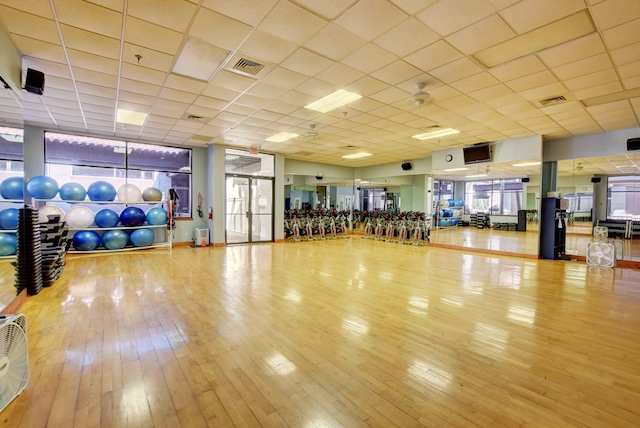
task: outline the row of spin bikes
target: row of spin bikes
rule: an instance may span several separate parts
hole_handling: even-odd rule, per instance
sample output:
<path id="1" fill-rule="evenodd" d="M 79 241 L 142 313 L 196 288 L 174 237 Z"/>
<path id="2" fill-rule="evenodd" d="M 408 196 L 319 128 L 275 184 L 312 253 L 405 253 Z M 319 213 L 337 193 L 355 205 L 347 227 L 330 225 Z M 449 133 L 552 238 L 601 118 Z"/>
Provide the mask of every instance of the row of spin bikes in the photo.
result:
<path id="1" fill-rule="evenodd" d="M 322 209 L 316 210 L 291 210 L 285 213 L 285 235 L 287 239 L 294 241 L 310 241 L 316 239 L 327 239 L 346 238 L 349 230 L 353 224 L 353 229 L 363 234 L 363 238 L 405 244 L 422 245 L 429 242 L 431 225 L 431 218 L 423 212 L 364 211 L 354 210 L 353 214 L 348 210 L 339 211 Z"/>

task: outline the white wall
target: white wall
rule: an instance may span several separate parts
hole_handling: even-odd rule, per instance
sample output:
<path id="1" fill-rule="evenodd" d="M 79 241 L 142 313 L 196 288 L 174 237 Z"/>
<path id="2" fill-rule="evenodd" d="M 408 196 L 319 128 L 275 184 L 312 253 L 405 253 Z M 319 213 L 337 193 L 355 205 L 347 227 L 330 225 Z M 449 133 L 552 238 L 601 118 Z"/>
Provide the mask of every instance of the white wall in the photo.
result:
<path id="1" fill-rule="evenodd" d="M 584 158 L 618 155 L 627 153 L 626 143 L 627 139 L 640 137 L 640 128 L 631 129 L 595 134 L 574 137 L 565 139 L 546 141 L 543 144 L 543 161 L 556 161 L 560 160 Z"/>
<path id="2" fill-rule="evenodd" d="M 21 56 L 11 41 L 9 36 L 0 24 L 0 58 L 2 59 L 0 62 L 0 75 L 11 88 L 16 96 L 20 99 L 22 98 L 22 77 Z"/>

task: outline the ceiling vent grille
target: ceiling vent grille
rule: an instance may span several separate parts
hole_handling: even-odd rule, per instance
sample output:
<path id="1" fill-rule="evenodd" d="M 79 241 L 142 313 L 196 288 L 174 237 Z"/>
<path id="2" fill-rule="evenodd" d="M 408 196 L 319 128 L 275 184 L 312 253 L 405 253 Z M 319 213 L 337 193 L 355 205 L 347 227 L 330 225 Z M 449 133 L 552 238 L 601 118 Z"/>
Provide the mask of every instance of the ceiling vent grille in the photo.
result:
<path id="1" fill-rule="evenodd" d="M 241 58 L 232 68 L 235 70 L 248 74 L 253 75 L 257 75 L 264 67 L 264 65 L 258 63 L 245 58 Z"/>
<path id="2" fill-rule="evenodd" d="M 543 106 L 547 106 L 549 105 L 561 103 L 567 101 L 567 97 L 561 95 L 559 96 L 553 97 L 541 100 L 538 102 Z"/>

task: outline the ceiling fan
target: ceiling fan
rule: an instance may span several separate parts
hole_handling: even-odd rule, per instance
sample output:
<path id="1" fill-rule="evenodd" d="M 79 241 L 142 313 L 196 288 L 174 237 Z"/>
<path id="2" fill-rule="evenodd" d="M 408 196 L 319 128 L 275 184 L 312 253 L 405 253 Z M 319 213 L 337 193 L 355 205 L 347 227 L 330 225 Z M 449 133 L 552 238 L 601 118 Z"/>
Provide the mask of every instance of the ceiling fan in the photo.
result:
<path id="1" fill-rule="evenodd" d="M 310 130 L 306 132 L 306 135 L 309 140 L 313 140 L 318 137 L 319 133 L 315 130 L 317 125 L 315 124 L 310 124 L 309 126 Z"/>
<path id="2" fill-rule="evenodd" d="M 411 101 L 415 103 L 417 106 L 421 106 L 425 104 L 428 104 L 432 102 L 432 98 L 430 94 L 422 90 L 426 87 L 426 83 L 422 82 L 418 82 L 416 85 L 417 92 L 411 95 Z"/>

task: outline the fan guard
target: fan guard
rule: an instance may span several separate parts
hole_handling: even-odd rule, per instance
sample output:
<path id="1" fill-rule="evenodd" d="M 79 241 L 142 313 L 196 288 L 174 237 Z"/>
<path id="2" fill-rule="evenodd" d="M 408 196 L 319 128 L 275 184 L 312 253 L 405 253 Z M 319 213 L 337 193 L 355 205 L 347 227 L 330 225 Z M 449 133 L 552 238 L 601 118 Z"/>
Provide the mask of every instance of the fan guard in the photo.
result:
<path id="1" fill-rule="evenodd" d="M 614 267 L 616 263 L 615 247 L 613 244 L 602 242 L 587 242 L 586 260 L 587 264 L 596 266 L 607 267 Z"/>
<path id="2" fill-rule="evenodd" d="M 0 412 L 17 396 L 24 390 L 28 382 L 28 366 L 26 324 L 26 319 L 24 315 L 20 314 L 0 315 Z"/>

